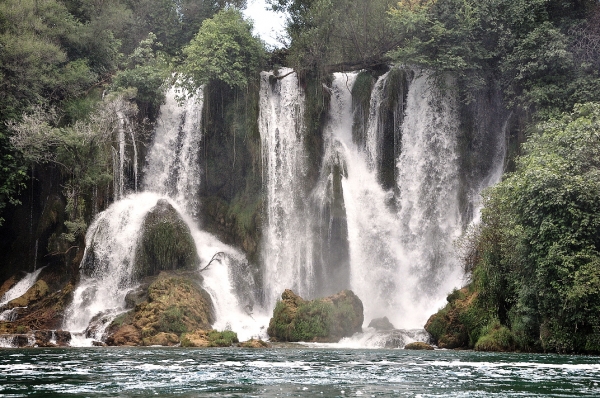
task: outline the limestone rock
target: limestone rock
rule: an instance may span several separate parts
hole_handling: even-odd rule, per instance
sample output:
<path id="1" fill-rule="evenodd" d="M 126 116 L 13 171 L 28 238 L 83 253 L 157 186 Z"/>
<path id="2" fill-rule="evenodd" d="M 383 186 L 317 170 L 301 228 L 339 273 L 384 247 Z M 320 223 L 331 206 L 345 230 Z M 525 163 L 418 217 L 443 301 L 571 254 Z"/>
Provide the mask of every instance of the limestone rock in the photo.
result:
<path id="1" fill-rule="evenodd" d="M 376 318 L 372 320 L 371 321 L 368 326 L 369 327 L 375 328 L 377 330 L 384 331 L 391 330 L 395 329 L 394 325 L 389 321 L 387 317 L 382 317 L 384 318 Z"/>
<path id="2" fill-rule="evenodd" d="M 404 349 L 409 350 L 434 350 L 434 347 L 424 342 L 414 342 L 407 344 L 404 348 Z"/>
<path id="3" fill-rule="evenodd" d="M 47 295 L 49 290 L 48 286 L 45 281 L 40 279 L 23 295 L 11 301 L 7 304 L 7 308 L 11 309 L 15 307 L 26 307 L 33 303 L 38 301 Z"/>
<path id="4" fill-rule="evenodd" d="M 182 334 L 196 330 L 209 330 L 214 320 L 214 311 L 210 296 L 199 286 L 199 277 L 195 281 L 191 274 L 175 272 L 162 272 L 148 287 L 146 293 L 137 292 L 135 296 L 140 297 L 146 296 L 147 300 L 135 305 L 135 309 L 116 318 L 107 330 L 109 337 L 106 344 L 113 345 L 122 345 L 126 340 L 116 338 L 123 328 L 135 329 L 140 337 L 139 344 L 148 345 L 165 345 L 170 346 L 178 344 Z"/>
<path id="5" fill-rule="evenodd" d="M 199 265 L 199 259 L 194 241 L 191 235 L 190 229 L 175 209 L 166 200 L 162 199 L 157 204 L 146 216 L 141 229 L 142 232 L 136 249 L 134 269 L 137 278 L 150 275 L 157 275 L 160 271 L 177 269 L 194 268 Z"/>
<path id="6" fill-rule="evenodd" d="M 269 344 L 266 342 L 260 339 L 250 339 L 250 340 L 243 342 L 239 343 L 238 346 L 244 348 L 268 348 Z"/>
<path id="7" fill-rule="evenodd" d="M 156 335 L 143 339 L 143 345 L 148 346 L 152 346 L 156 345 L 161 346 L 175 346 L 179 344 L 180 340 L 178 336 L 173 333 L 169 333 L 161 332 Z"/>
<path id="8" fill-rule="evenodd" d="M 181 340 L 181 345 L 184 347 L 229 347 L 238 342 L 237 333 L 230 331 L 224 331 L 220 332 L 215 330 L 200 330 L 200 329 L 192 332 L 183 334 Z"/>
<path id="9" fill-rule="evenodd" d="M 125 325 L 120 328 L 113 334 L 107 338 L 106 343 L 107 345 L 116 346 L 138 346 L 142 343 L 140 331 L 132 325 Z"/>
<path id="10" fill-rule="evenodd" d="M 58 330 L 38 330 L 34 332 L 35 344 L 39 347 L 64 347 L 68 346 L 71 340 L 71 336 L 70 332 L 66 331 Z"/>
<path id="11" fill-rule="evenodd" d="M 351 336 L 355 333 L 362 331 L 362 324 L 364 320 L 362 302 L 351 290 L 344 290 L 332 296 L 309 301 L 303 299 L 287 288 L 282 295 L 282 300 L 277 303 L 267 331 L 272 340 L 293 342 L 302 341 L 337 342 L 342 338 Z"/>

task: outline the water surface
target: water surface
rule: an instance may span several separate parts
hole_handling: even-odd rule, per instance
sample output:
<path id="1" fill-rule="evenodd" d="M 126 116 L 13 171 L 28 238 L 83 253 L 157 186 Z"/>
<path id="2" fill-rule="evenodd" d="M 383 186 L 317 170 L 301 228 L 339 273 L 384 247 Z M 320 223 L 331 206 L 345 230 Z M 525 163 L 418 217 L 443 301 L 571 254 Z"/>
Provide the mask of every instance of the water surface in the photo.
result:
<path id="1" fill-rule="evenodd" d="M 9 397 L 34 396 L 77 397 L 112 396 L 155 396 L 292 397 L 308 396 L 329 397 L 370 397 L 391 396 L 414 397 L 600 397 L 600 358 L 594 357 L 524 354 L 503 354 L 449 351 L 362 350 L 319 348 L 252 350 L 248 349 L 118 348 L 90 348 L 44 349 L 0 349 L 0 395 Z"/>

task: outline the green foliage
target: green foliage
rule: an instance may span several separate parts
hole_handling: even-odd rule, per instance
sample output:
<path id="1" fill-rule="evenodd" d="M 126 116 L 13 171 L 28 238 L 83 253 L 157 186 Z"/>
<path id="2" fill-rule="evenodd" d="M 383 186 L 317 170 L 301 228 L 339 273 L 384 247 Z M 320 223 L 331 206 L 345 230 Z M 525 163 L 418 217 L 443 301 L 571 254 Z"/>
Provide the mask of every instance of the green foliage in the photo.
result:
<path id="1" fill-rule="evenodd" d="M 192 91 L 214 79 L 223 81 L 231 87 L 246 87 L 251 76 L 257 73 L 264 60 L 264 48 L 262 42 L 252 35 L 252 24 L 244 20 L 240 11 L 231 8 L 220 11 L 213 18 L 205 20 L 197 34 L 188 46 L 183 49 L 185 60 L 181 69 L 183 73 L 182 84 Z"/>
<path id="2" fill-rule="evenodd" d="M 273 317 L 275 321 L 270 329 L 269 334 L 285 341 L 295 342 L 298 341 L 312 341 L 319 338 L 326 338 L 329 334 L 334 314 L 334 306 L 330 303 L 316 300 L 314 301 L 304 301 L 299 304 L 294 314 L 290 313 L 289 309 L 283 301 L 278 301 L 274 310 Z"/>
<path id="3" fill-rule="evenodd" d="M 600 200 L 596 194 L 600 188 L 600 104 L 590 103 L 575 106 L 574 111 L 538 125 L 539 133 L 532 136 L 524 146 L 526 153 L 517 160 L 517 170 L 488 192 L 483 213 L 481 234 L 477 238 L 479 256 L 473 272 L 473 283 L 481 295 L 482 305 L 493 309 L 502 324 L 511 326 L 516 344 L 523 349 L 535 349 L 539 347 L 549 351 L 568 352 L 581 352 L 594 345 L 597 336 L 598 314 L 600 307 Z"/>
<path id="4" fill-rule="evenodd" d="M 174 333 L 178 335 L 187 332 L 187 328 L 184 322 L 184 313 L 181 307 L 173 305 L 165 309 L 160 315 L 156 329 L 157 332 Z"/>
<path id="5" fill-rule="evenodd" d="M 501 325 L 498 320 L 494 320 L 481 330 L 481 335 L 474 346 L 475 350 L 482 351 L 493 351 L 497 352 L 510 351 L 514 350 L 514 339 L 510 330 L 505 326 Z"/>
<path id="6" fill-rule="evenodd" d="M 236 333 L 232 331 L 228 330 L 219 332 L 220 331 L 212 330 L 208 332 L 208 338 L 211 347 L 231 347 L 234 343 L 238 343 L 239 341 Z"/>

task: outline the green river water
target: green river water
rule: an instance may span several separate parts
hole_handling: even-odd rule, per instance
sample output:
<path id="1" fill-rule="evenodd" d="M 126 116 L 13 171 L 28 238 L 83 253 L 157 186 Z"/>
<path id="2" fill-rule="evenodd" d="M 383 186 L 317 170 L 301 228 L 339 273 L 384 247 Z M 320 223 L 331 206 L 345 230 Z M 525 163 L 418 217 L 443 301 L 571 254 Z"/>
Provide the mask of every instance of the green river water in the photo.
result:
<path id="1" fill-rule="evenodd" d="M 338 349 L 306 347 L 252 350 L 236 348 L 214 349 L 144 348 L 0 349 L 0 396 L 12 397 L 31 396 L 58 397 L 137 396 L 266 397 L 375 397 L 388 396 L 411 397 L 600 397 L 600 357 L 509 353 L 505 354 L 439 350 L 427 351 Z"/>

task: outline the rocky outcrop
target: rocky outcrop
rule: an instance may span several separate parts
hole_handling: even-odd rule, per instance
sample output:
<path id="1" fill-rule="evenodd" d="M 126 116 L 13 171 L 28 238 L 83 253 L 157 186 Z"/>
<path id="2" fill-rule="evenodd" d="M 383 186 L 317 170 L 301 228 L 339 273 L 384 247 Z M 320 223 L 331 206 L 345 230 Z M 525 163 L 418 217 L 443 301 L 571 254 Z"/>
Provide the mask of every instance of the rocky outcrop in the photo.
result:
<path id="1" fill-rule="evenodd" d="M 450 349 L 459 348 L 472 348 L 476 341 L 471 341 L 468 330 L 474 329 L 473 324 L 481 324 L 485 325 L 487 321 L 484 314 L 474 305 L 477 297 L 477 293 L 472 292 L 467 288 L 453 291 L 447 298 L 448 304 L 443 308 L 429 318 L 425 326 L 426 331 L 430 333 L 438 347 Z"/>
<path id="2" fill-rule="evenodd" d="M 200 330 L 200 329 L 192 332 L 183 334 L 181 338 L 181 345 L 184 347 L 229 347 L 239 342 L 238 338 L 236 333 L 231 331 L 224 331 L 220 332 L 215 330 Z"/>
<path id="3" fill-rule="evenodd" d="M 175 345 L 179 344 L 182 334 L 200 329 L 209 330 L 214 320 L 214 313 L 210 296 L 200 287 L 200 283 L 196 272 L 192 273 L 162 272 L 147 288 L 147 293 L 137 291 L 130 300 L 138 303 L 133 310 L 116 318 L 109 327 L 106 341 L 107 345 Z"/>
<path id="4" fill-rule="evenodd" d="M 404 348 L 404 349 L 409 350 L 434 350 L 434 347 L 424 342 L 414 342 L 407 344 Z"/>
<path id="5" fill-rule="evenodd" d="M 266 342 L 260 339 L 250 339 L 250 340 L 243 342 L 239 343 L 237 347 L 246 348 L 268 348 L 269 344 Z"/>
<path id="6" fill-rule="evenodd" d="M 134 273 L 138 278 L 151 275 L 158 275 L 160 271 L 180 269 L 191 269 L 199 266 L 199 257 L 189 228 L 179 214 L 168 201 L 161 199 L 157 204 L 146 216 L 141 229 L 142 233 L 138 243 L 135 256 Z"/>
<path id="7" fill-rule="evenodd" d="M 336 342 L 342 338 L 351 336 L 355 333 L 362 331 L 362 324 L 364 319 L 362 302 L 351 290 L 344 290 L 332 296 L 309 301 L 303 299 L 287 288 L 282 295 L 282 300 L 277 303 L 267 331 L 272 340 L 292 342 L 301 341 Z"/>
<path id="8" fill-rule="evenodd" d="M 12 300 L 8 303 L 6 307 L 10 309 L 17 307 L 27 307 L 31 304 L 38 301 L 47 295 L 49 290 L 48 286 L 45 281 L 40 279 L 30 288 L 21 296 Z"/>
<path id="9" fill-rule="evenodd" d="M 389 321 L 387 317 L 382 317 L 384 318 L 376 318 L 372 320 L 371 321 L 368 326 L 380 331 L 386 331 L 395 329 L 394 325 Z"/>

